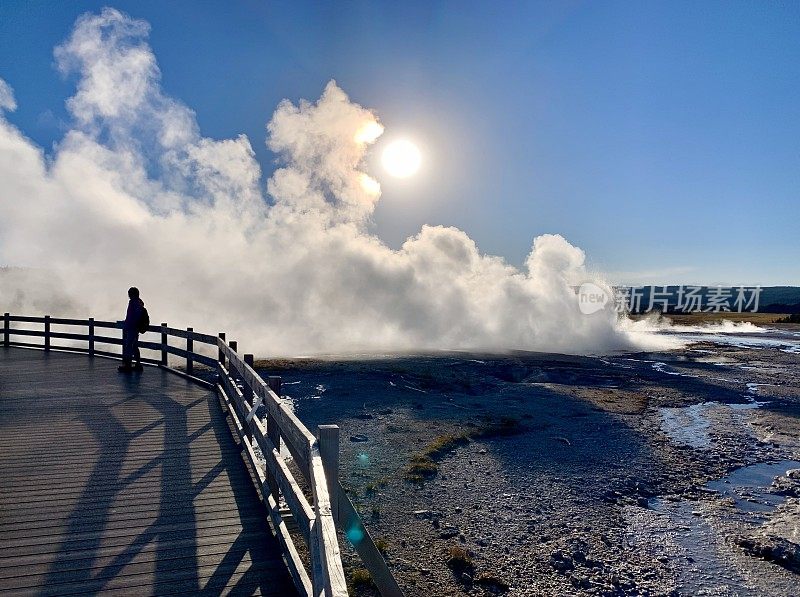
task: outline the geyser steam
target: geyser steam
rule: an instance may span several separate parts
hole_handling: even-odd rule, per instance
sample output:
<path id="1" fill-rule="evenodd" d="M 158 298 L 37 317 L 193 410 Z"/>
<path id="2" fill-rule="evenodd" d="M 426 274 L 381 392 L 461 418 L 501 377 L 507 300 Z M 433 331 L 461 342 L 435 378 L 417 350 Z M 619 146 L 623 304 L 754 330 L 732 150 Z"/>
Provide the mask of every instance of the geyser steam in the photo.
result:
<path id="1" fill-rule="evenodd" d="M 451 348 L 482 349 L 527 349 L 579 353 L 654 346 L 655 336 L 635 334 L 610 311 L 581 315 L 572 286 L 587 280 L 583 252 L 555 234 L 537 237 L 523 272 L 493 256 L 483 255 L 464 232 L 452 227 L 426 226 L 395 252 L 368 231 L 369 218 L 381 193 L 377 182 L 360 170 L 366 151 L 383 130 L 372 112 L 352 102 L 332 80 L 317 102 L 281 102 L 268 125 L 268 145 L 282 163 L 267 184 L 267 197 L 259 186 L 260 171 L 247 137 L 216 141 L 201 136 L 192 110 L 161 92 L 159 68 L 147 40 L 149 25 L 112 9 L 79 18 L 69 39 L 54 51 L 60 71 L 79 75 L 76 93 L 67 101 L 72 126 L 48 157 L 1 115 L 16 108 L 12 89 L 0 78 L 0 262 L 29 269 L 7 272 L 0 280 L 0 306 L 6 310 L 116 319 L 124 313 L 126 288 L 139 285 L 153 320 L 210 331 L 226 330 L 251 351 L 263 354 Z"/>

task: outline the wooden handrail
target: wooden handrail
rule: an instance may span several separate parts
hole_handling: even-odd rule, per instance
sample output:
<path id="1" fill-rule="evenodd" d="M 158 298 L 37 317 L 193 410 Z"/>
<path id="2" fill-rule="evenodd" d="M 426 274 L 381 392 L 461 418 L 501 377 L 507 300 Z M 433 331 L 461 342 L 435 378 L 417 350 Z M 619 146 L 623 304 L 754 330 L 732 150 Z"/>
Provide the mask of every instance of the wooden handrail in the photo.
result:
<path id="1" fill-rule="evenodd" d="M 269 377 L 266 382 L 253 368 L 252 355 L 239 356 L 236 341 L 226 341 L 225 334 L 212 335 L 169 327 L 164 323 L 150 326 L 145 334 L 157 334 L 158 341 L 139 341 L 140 349 L 156 352 L 159 358 L 142 358 L 143 362 L 163 368 L 215 389 L 230 415 L 247 459 L 281 545 L 291 575 L 300 594 L 312 597 L 343 597 L 348 594 L 336 529 L 344 533 L 355 528 L 363 538 L 353 545 L 383 597 L 402 597 L 402 592 L 338 479 L 339 429 L 334 425 L 318 426 L 318 437 L 310 432 L 280 397 L 280 377 Z M 65 350 L 87 353 L 91 356 L 121 358 L 121 353 L 97 349 L 95 345 L 122 345 L 121 338 L 97 334 L 96 329 L 122 329 L 122 322 L 11 315 L 5 312 L 2 325 L 3 345 L 50 350 Z M 310 553 L 310 576 L 288 530 L 279 507 L 280 497 L 284 500 Z M 312 499 L 310 503 L 279 451 L 282 444 L 286 446 L 304 479 L 311 488 Z M 217 374 L 215 383 L 192 376 L 194 363 L 206 366 Z M 168 367 L 168 354 L 185 359 L 185 372 Z M 73 326 L 86 328 L 86 334 L 51 330 L 51 326 Z M 214 349 L 215 357 L 194 352 L 194 342 Z M 55 345 L 53 339 L 87 343 L 87 347 Z M 10 327 L 12 323 L 42 324 L 43 330 Z M 42 338 L 41 344 L 11 339 L 18 336 Z M 169 338 L 185 339 L 185 348 L 170 345 Z M 256 448 L 262 453 L 263 461 L 256 456 Z M 256 414 L 266 414 L 264 421 Z"/>

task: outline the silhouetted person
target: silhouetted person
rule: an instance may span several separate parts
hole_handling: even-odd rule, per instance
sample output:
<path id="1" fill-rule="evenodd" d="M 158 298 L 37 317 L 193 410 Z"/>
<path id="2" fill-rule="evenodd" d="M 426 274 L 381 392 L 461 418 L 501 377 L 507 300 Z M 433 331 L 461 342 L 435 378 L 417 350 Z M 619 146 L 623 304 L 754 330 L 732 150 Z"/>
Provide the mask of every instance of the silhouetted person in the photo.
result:
<path id="1" fill-rule="evenodd" d="M 139 290 L 135 287 L 131 287 L 128 291 L 129 301 L 126 316 L 123 327 L 123 365 L 117 369 L 122 372 L 129 372 L 134 370 L 140 372 L 143 370 L 138 342 L 139 331 L 144 311 L 144 304 L 139 295 Z M 136 365 L 132 368 L 132 362 L 135 357 Z"/>

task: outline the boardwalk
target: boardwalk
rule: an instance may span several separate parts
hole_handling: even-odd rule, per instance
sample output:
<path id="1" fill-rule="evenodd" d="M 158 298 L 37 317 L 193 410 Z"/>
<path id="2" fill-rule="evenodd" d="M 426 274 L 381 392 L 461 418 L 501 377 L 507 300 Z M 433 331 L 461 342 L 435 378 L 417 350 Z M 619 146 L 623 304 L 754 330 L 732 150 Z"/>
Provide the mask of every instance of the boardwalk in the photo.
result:
<path id="1" fill-rule="evenodd" d="M 118 375 L 116 361 L 63 353 L 0 347 L 0 594 L 62 595 L 67 594 L 256 594 L 288 596 L 296 593 L 267 522 L 267 514 L 240 456 L 215 393 L 157 368 L 147 368 L 142 375 Z"/>

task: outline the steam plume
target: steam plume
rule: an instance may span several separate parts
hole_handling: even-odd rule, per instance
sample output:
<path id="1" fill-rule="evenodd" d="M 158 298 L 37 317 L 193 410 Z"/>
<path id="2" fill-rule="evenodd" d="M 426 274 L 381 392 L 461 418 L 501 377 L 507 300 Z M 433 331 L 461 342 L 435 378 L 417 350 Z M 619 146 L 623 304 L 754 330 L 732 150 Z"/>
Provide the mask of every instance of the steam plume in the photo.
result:
<path id="1" fill-rule="evenodd" d="M 268 124 L 268 146 L 279 157 L 280 167 L 268 181 L 266 196 L 259 186 L 260 169 L 247 136 L 217 141 L 201 136 L 192 110 L 163 93 L 156 59 L 147 42 L 149 25 L 109 8 L 79 18 L 69 39 L 54 51 L 59 70 L 78 75 L 77 91 L 66 103 L 73 122 L 49 157 L 1 114 L 16 107 L 12 89 L 0 78 L 0 262 L 26 268 L 5 274 L 0 290 L 0 303 L 10 310 L 117 319 L 123 311 L 127 286 L 139 285 L 153 320 L 210 331 L 226 330 L 250 350 L 263 354 L 433 349 L 438 348 L 547 350 L 575 353 L 653 347 L 664 341 L 648 334 L 636 334 L 610 311 L 581 315 L 572 286 L 587 280 L 583 252 L 556 234 L 537 237 L 523 271 L 510 266 L 498 257 L 483 254 L 464 232 L 453 227 L 425 226 L 395 252 L 369 232 L 369 220 L 380 194 L 378 184 L 361 170 L 366 151 L 383 130 L 373 113 L 355 103 L 331 80 L 317 102 L 281 102 Z"/>

